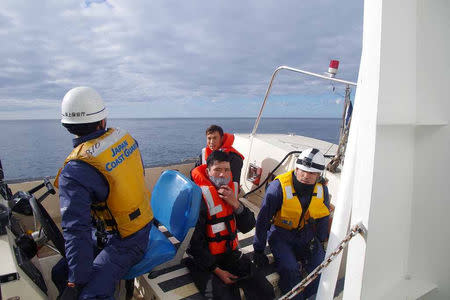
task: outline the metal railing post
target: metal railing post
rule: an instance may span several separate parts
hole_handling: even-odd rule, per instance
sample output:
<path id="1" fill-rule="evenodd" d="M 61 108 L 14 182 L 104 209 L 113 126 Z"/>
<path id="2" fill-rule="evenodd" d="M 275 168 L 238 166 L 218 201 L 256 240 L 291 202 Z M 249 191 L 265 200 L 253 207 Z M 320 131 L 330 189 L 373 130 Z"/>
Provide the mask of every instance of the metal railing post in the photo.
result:
<path id="1" fill-rule="evenodd" d="M 264 99 L 259 112 L 252 131 L 251 136 L 252 138 L 256 133 L 257 129 L 267 100 L 274 80 L 277 74 L 280 70 L 286 70 L 311 76 L 316 77 L 335 82 L 346 84 L 347 84 L 347 86 L 353 85 L 351 86 L 356 86 L 357 84 L 353 82 L 348 81 L 335 78 L 329 77 L 315 73 L 310 72 L 285 66 L 280 66 L 274 71 L 272 76 L 268 87 L 266 91 Z"/>

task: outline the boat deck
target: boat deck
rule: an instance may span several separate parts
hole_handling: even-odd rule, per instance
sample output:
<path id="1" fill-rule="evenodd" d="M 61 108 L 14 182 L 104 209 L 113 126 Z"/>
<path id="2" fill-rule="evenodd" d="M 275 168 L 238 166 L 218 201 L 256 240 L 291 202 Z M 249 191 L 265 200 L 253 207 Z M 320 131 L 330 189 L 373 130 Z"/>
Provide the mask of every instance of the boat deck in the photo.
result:
<path id="1" fill-rule="evenodd" d="M 195 286 L 187 268 L 186 269 L 183 260 L 181 264 L 161 271 L 159 276 L 152 279 L 148 278 L 148 274 L 141 276 L 136 279 L 136 287 L 134 299 L 204 299 Z M 146 169 L 146 179 L 149 186 L 153 187 L 161 172 L 167 169 L 175 169 L 187 175 L 193 166 L 193 162 L 188 164 L 184 164 Z M 47 254 L 41 249 L 40 253 L 41 267 L 43 268 L 49 290 L 49 298 L 55 298 L 56 291 L 48 276 L 52 267 L 60 257 L 54 255 L 48 256 L 51 252 Z M 278 275 L 275 271 L 273 260 L 269 247 L 266 247 L 266 252 L 269 257 L 270 264 L 263 269 L 267 278 L 273 285 L 277 296 L 279 296 L 278 283 Z M 246 234 L 239 233 L 239 246 L 242 252 L 246 255 L 252 255 L 253 249 L 254 229 Z M 42 203 L 58 225 L 60 220 L 59 205 L 57 195 L 52 195 Z M 264 187 L 260 193 L 254 193 L 247 199 L 241 199 L 244 204 L 252 210 L 257 217 L 262 197 L 264 193 Z M 40 182 L 34 181 L 32 182 L 25 182 L 11 185 L 13 191 L 22 190 L 28 190 Z M 25 228 L 34 228 L 33 224 L 32 217 L 26 217 L 22 216 L 21 221 Z M 161 229 L 177 248 L 179 242 L 174 238 L 163 228 Z M 343 280 L 339 280 L 337 291 L 342 291 L 343 285 Z M 291 139 L 287 136 L 282 142 L 287 142 Z M 332 144 L 324 142 L 328 149 Z M 338 174 L 337 177 L 330 181 L 336 181 L 340 178 Z M 267 138 L 276 138 L 276 135 Z"/>
<path id="2" fill-rule="evenodd" d="M 149 293 L 151 293 L 158 299 L 205 299 L 194 285 L 193 280 L 187 268 L 184 263 L 187 257 L 185 254 L 185 257 L 180 265 L 168 268 L 161 271 L 158 277 L 150 279 L 147 274 L 140 277 L 137 284 L 139 292 L 144 296 Z M 246 234 L 238 233 L 240 250 L 246 255 L 252 255 L 253 251 L 253 242 L 254 230 L 253 230 Z M 268 246 L 266 248 L 266 254 L 268 254 L 270 264 L 265 267 L 263 271 L 269 281 L 276 287 L 278 282 L 278 275 L 275 271 L 273 261 L 273 257 Z M 164 228 L 160 228 L 169 238 L 177 248 L 179 242 L 168 233 Z"/>
<path id="3" fill-rule="evenodd" d="M 160 271 L 160 275 L 155 278 L 149 278 L 148 273 L 136 279 L 136 285 L 137 289 L 135 294 L 135 299 L 156 299 L 206 299 L 199 292 L 194 283 L 189 271 L 185 265 L 186 255 L 181 264 Z M 275 293 L 277 297 L 281 296 L 278 286 L 279 275 L 275 272 L 274 260 L 269 247 L 266 247 L 265 252 L 269 258 L 269 264 L 262 269 L 268 281 L 274 286 Z M 246 255 L 252 256 L 253 251 L 253 245 L 254 229 L 246 234 L 238 233 L 240 250 Z M 342 295 L 344 280 L 343 278 L 338 281 L 335 294 L 335 299 L 342 299 Z M 176 247 L 179 243 L 175 238 L 171 237 L 166 230 L 165 233 Z M 164 227 L 160 229 L 164 232 Z M 314 296 L 309 299 L 314 299 Z"/>

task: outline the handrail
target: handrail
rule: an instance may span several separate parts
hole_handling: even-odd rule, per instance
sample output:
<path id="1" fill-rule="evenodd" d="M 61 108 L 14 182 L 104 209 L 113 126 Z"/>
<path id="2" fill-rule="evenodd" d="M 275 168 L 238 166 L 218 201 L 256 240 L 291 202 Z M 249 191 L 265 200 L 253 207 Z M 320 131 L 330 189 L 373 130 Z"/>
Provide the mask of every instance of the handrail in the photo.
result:
<path id="1" fill-rule="evenodd" d="M 268 87 L 261 107 L 258 116 L 256 120 L 252 131 L 251 136 L 254 136 L 259 125 L 260 119 L 267 100 L 269 94 L 275 77 L 280 70 L 287 70 L 312 76 L 332 81 L 349 85 L 355 86 L 357 85 L 356 83 L 344 80 L 326 76 L 310 72 L 285 66 L 279 66 L 274 72 L 271 79 Z"/>

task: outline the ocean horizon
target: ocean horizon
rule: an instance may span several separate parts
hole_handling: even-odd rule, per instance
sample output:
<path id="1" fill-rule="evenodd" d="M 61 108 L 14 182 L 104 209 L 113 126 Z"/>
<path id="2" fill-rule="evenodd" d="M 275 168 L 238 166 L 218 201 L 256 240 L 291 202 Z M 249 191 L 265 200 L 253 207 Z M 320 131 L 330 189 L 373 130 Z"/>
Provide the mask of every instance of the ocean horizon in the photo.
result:
<path id="1" fill-rule="evenodd" d="M 256 118 L 233 117 L 213 118 L 174 118 L 167 118 L 108 118 L 106 127 L 119 127 L 128 131 L 138 142 L 145 167 L 162 166 L 179 163 L 197 158 L 205 144 L 205 130 L 209 125 L 214 124 L 221 126 L 225 132 L 236 133 L 251 133 Z M 55 176 L 58 170 L 62 165 L 66 156 L 71 152 L 73 136 L 61 125 L 59 119 L 27 119 L 25 120 L 0 120 L 0 157 L 7 182 L 15 182 Z M 340 118 L 285 118 L 263 117 L 259 125 L 257 133 L 291 133 L 327 141 L 333 143 L 337 143 L 339 138 Z"/>
<path id="2" fill-rule="evenodd" d="M 120 119 L 127 120 L 133 120 L 154 119 L 206 119 L 210 120 L 215 119 L 251 119 L 256 120 L 255 117 L 222 117 L 218 118 L 206 117 L 179 117 L 173 116 L 175 117 L 141 117 L 143 118 L 137 117 L 108 117 L 107 120 L 116 120 Z M 0 119 L 0 123 L 2 121 L 47 121 L 56 120 L 60 121 L 60 118 L 26 118 L 22 119 Z M 307 117 L 309 118 L 301 117 L 283 117 L 264 117 L 264 119 L 340 119 L 341 118 L 321 117 Z"/>

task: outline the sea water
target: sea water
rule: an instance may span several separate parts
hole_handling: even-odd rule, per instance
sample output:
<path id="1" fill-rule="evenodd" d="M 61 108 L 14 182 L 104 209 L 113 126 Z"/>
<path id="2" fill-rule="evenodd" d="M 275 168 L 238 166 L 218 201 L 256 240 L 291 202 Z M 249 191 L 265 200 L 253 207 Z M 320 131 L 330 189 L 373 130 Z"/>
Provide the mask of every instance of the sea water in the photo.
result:
<path id="1" fill-rule="evenodd" d="M 107 127 L 119 127 L 128 131 L 138 142 L 145 167 L 167 165 L 177 163 L 198 157 L 201 150 L 205 145 L 205 130 L 209 125 L 214 124 L 221 126 L 225 132 L 236 133 L 251 133 L 255 120 L 254 118 L 168 118 L 164 119 L 108 119 Z M 54 177 L 72 148 L 72 135 L 61 125 L 59 120 L 0 120 L 0 158 L 2 162 L 6 180 L 11 181 L 48 177 Z M 334 143 L 338 143 L 340 119 L 330 118 L 318 118 L 314 119 L 302 118 L 263 118 L 260 123 L 257 133 L 292 133 L 299 135 L 306 136 Z"/>

